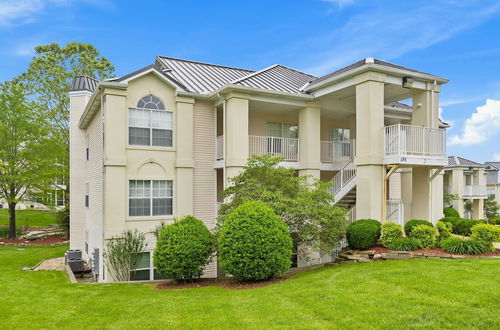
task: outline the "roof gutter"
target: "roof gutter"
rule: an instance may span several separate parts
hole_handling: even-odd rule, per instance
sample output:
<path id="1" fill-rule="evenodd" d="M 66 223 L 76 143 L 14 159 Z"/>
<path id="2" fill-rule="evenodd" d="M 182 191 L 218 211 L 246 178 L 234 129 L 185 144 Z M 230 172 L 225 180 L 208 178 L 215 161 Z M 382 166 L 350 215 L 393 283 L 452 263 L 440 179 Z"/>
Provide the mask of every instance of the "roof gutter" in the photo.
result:
<path id="1" fill-rule="evenodd" d="M 96 99 L 100 101 L 98 97 L 102 92 L 106 88 L 110 88 L 124 90 L 127 88 L 127 84 L 121 83 L 103 81 L 99 83 L 94 91 L 91 96 L 85 108 L 83 113 L 80 118 L 78 126 L 82 129 L 86 128 L 86 121 L 91 119 L 95 113 L 94 106 L 93 106 Z"/>

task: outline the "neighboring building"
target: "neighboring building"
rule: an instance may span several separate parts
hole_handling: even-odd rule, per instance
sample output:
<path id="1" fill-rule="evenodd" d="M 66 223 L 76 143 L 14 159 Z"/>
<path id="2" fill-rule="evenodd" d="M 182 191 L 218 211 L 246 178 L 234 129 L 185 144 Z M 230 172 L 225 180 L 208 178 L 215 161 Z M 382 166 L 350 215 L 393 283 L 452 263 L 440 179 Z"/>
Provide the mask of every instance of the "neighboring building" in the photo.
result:
<path id="1" fill-rule="evenodd" d="M 85 77 L 76 77 L 70 91 L 71 126 L 70 142 L 71 174 L 71 249 L 83 249 L 85 258 L 101 261 L 105 241 L 127 229 L 134 228 L 147 233 L 149 251 L 154 250 L 155 240 L 151 232 L 161 221 L 170 222 L 176 217 L 189 214 L 201 219 L 209 228 L 214 228 L 221 192 L 228 182 L 244 168 L 249 155 L 270 153 L 284 157 L 283 166 L 296 169 L 299 175 L 311 175 L 325 181 L 335 181 L 332 191 L 337 202 L 348 207 L 354 219 L 369 218 L 402 222 L 410 218 L 437 220 L 442 217 L 443 169 L 447 164 L 445 149 L 445 133 L 438 116 L 440 87 L 448 80 L 436 76 L 371 58 L 364 59 L 349 66 L 319 78 L 281 65 L 276 65 L 257 71 L 229 67 L 159 56 L 154 64 L 122 77 L 101 82 Z M 151 261 L 151 253 L 146 253 L 141 263 L 141 279 L 154 279 L 155 274 Z M 102 262 L 96 261 L 95 269 L 99 282 L 111 280 Z M 327 260 L 315 254 L 306 259 L 299 257 L 298 267 Z M 204 276 L 216 276 L 216 262 L 207 266 Z M 412 107 L 396 102 L 412 98 Z M 393 173 L 397 173 L 398 179 L 386 184 Z"/>
<path id="2" fill-rule="evenodd" d="M 500 174 L 499 176 L 500 168 L 500 162 L 487 162 L 484 164 L 485 168 L 486 178 L 486 183 L 487 195 L 494 195 L 496 201 L 500 206 Z"/>
<path id="3" fill-rule="evenodd" d="M 451 194 L 455 194 L 459 197 L 453 202 L 453 206 L 463 217 L 477 219 L 484 219 L 484 201 L 487 197 L 485 166 L 481 164 L 461 157 L 453 156 L 448 156 L 448 165 L 445 170 L 444 179 L 444 193 Z M 466 202 L 472 202 L 472 212 L 467 212 L 466 207 Z"/>

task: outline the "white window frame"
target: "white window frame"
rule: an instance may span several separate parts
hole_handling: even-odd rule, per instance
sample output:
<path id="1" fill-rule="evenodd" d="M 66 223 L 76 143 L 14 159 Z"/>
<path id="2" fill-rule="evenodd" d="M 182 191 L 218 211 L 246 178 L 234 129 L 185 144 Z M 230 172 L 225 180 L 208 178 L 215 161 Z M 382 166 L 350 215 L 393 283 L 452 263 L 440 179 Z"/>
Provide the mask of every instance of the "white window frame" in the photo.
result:
<path id="1" fill-rule="evenodd" d="M 140 146 L 144 147 L 165 148 L 173 148 L 174 144 L 174 115 L 173 111 L 167 109 L 164 105 L 163 101 L 157 97 L 160 101 L 164 109 L 154 109 L 137 107 L 133 108 L 129 108 L 128 115 L 127 145 L 135 147 Z M 139 144 L 130 144 L 130 128 L 145 128 L 147 127 L 130 126 L 130 110 L 135 110 L 148 111 L 150 112 L 148 125 L 149 131 L 149 145 Z M 164 113 L 170 113 L 171 115 L 170 121 L 171 121 L 171 129 L 161 129 L 167 131 L 171 131 L 171 146 L 165 146 L 153 145 L 153 138 L 152 115 L 153 112 Z M 138 103 L 144 98 L 143 96 Z"/>
<path id="2" fill-rule="evenodd" d="M 130 272 L 137 271 L 141 271 L 148 270 L 149 272 L 149 279 L 145 280 L 132 280 L 135 281 L 153 281 L 155 280 L 154 276 L 156 268 L 154 267 L 153 258 L 153 251 L 145 251 L 141 253 L 148 253 L 149 255 L 149 268 L 139 268 L 131 270 L 130 271 Z M 163 279 L 157 279 L 160 280 L 165 280 Z"/>
<path id="3" fill-rule="evenodd" d="M 147 217 L 169 217 L 174 215 L 174 197 L 175 193 L 174 188 L 174 183 L 172 179 L 164 179 L 160 180 L 150 179 L 132 179 L 128 181 L 128 217 L 134 218 Z M 130 181 L 150 181 L 150 193 L 149 197 L 150 209 L 149 215 L 130 215 L 130 199 L 144 199 L 146 198 L 132 197 L 130 195 Z M 171 214 L 159 215 L 153 215 L 153 201 L 155 198 L 158 199 L 164 199 L 164 198 L 172 200 L 172 210 Z M 165 181 L 167 184 L 167 192 L 168 190 L 168 182 L 171 182 L 171 190 L 172 192 L 170 197 L 153 197 L 153 181 Z"/>

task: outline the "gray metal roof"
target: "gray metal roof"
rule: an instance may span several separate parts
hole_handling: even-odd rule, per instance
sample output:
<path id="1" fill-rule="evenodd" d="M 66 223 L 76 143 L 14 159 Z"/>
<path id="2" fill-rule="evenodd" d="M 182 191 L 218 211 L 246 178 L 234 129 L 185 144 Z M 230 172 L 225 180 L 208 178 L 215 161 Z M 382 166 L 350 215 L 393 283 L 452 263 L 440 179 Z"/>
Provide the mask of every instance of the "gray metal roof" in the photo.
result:
<path id="1" fill-rule="evenodd" d="M 485 162 L 484 166 L 485 165 L 488 165 L 493 167 L 492 171 L 493 170 L 500 170 L 500 162 Z"/>
<path id="2" fill-rule="evenodd" d="M 76 76 L 73 80 L 70 87 L 70 91 L 88 91 L 93 92 L 95 89 L 98 83 L 98 81 L 94 79 L 87 76 Z"/>
<path id="3" fill-rule="evenodd" d="M 483 167 L 483 165 L 479 163 L 460 157 L 456 156 L 448 156 L 448 166 L 462 166 L 479 167 Z"/>
<path id="4" fill-rule="evenodd" d="M 275 65 L 250 74 L 237 80 L 232 82 L 234 84 L 248 87 L 271 90 L 285 92 L 302 94 L 301 93 L 300 89 L 307 83 L 318 78 L 313 76 L 287 67 L 282 65 Z"/>
<path id="5" fill-rule="evenodd" d="M 305 90 L 309 89 L 323 81 L 354 69 L 366 65 L 375 64 L 393 68 L 430 76 L 435 76 L 430 74 L 402 66 L 388 62 L 373 58 L 365 58 L 350 65 L 345 67 L 323 76 L 312 82 L 306 86 L 305 85 Z"/>
<path id="6" fill-rule="evenodd" d="M 157 63 L 161 70 L 174 79 L 184 85 L 187 91 L 202 94 L 208 94 L 236 80 L 248 75 L 255 71 L 249 70 L 198 62 L 161 56 L 157 56 Z"/>

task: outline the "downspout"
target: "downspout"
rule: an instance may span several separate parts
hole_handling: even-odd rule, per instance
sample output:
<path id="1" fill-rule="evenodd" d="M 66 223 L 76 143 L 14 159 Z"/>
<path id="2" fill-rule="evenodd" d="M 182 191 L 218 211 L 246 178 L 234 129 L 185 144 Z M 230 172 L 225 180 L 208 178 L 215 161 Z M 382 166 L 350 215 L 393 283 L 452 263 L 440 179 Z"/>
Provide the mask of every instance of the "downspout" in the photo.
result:
<path id="1" fill-rule="evenodd" d="M 428 179 L 430 180 L 429 185 L 430 185 L 429 194 L 429 210 L 428 219 L 431 223 L 432 221 L 433 207 L 433 182 L 432 182 L 436 175 L 440 173 L 442 169 L 440 171 L 439 169 Z M 434 114 L 437 109 L 435 109 L 434 94 L 437 83 L 435 79 L 433 82 L 433 87 L 431 93 L 431 127 L 434 128 L 438 126 L 434 121 Z"/>

